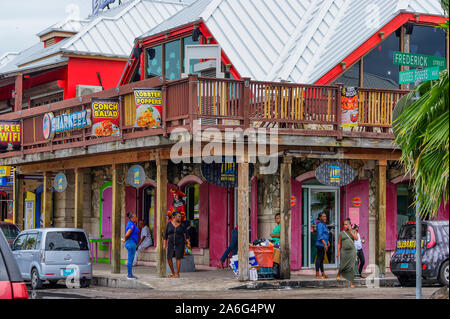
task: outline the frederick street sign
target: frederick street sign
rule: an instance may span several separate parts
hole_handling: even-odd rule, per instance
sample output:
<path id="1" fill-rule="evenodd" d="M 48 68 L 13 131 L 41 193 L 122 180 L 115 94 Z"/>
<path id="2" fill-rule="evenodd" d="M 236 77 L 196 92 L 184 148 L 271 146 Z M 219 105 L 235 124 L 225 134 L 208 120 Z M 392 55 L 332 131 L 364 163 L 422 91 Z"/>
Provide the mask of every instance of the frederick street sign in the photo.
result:
<path id="1" fill-rule="evenodd" d="M 428 67 L 424 69 L 417 69 L 399 72 L 399 84 L 413 83 L 417 81 L 423 82 L 426 81 L 435 80 L 439 79 L 439 69 L 438 65 L 433 67 Z"/>
<path id="2" fill-rule="evenodd" d="M 399 65 L 417 67 L 421 67 L 425 68 L 432 67 L 439 67 L 440 71 L 446 69 L 446 59 L 442 57 L 438 57 L 434 56 L 418 54 L 399 52 L 394 52 L 393 61 L 395 65 Z"/>

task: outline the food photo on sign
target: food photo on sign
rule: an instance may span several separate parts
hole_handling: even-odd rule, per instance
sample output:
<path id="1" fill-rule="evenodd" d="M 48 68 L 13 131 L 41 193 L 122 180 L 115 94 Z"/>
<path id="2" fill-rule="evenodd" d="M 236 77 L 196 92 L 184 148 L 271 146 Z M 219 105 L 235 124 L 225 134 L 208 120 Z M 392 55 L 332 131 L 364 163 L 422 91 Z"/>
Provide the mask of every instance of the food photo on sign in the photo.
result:
<path id="1" fill-rule="evenodd" d="M 97 137 L 120 136 L 120 124 L 119 103 L 117 99 L 92 99 L 92 135 Z"/>
<path id="2" fill-rule="evenodd" d="M 8 121 L 9 122 L 0 121 L 0 152 L 7 151 L 12 151 L 20 149 L 21 143 L 21 127 L 20 122 Z"/>
<path id="3" fill-rule="evenodd" d="M 162 100 L 162 91 L 155 89 L 134 89 L 135 102 L 136 106 L 136 116 L 135 127 L 146 128 L 161 128 Z"/>
<path id="4" fill-rule="evenodd" d="M 358 107 L 359 101 L 357 88 L 353 87 L 342 88 L 341 101 L 342 127 L 354 127 L 358 125 Z"/>

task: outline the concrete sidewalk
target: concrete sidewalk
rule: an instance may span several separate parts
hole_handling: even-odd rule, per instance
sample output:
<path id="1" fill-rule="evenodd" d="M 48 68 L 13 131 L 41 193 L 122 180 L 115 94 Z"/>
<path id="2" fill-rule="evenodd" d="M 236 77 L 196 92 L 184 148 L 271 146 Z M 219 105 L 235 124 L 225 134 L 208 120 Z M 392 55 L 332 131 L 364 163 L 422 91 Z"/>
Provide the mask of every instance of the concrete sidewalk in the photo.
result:
<path id="1" fill-rule="evenodd" d="M 225 291 L 231 289 L 278 289 L 301 288 L 329 288 L 348 287 L 350 283 L 344 280 L 336 281 L 336 271 L 328 271 L 329 279 L 315 279 L 314 275 L 308 275 L 293 273 L 290 280 L 263 280 L 243 282 L 238 281 L 231 269 L 219 269 L 207 270 L 201 269 L 194 272 L 180 274 L 180 278 L 160 278 L 156 273 L 156 267 L 142 266 L 133 267 L 133 273 L 139 279 L 135 280 L 130 280 L 126 278 L 127 274 L 126 266 L 121 265 L 121 274 L 111 274 L 111 265 L 107 264 L 94 264 L 93 271 L 93 285 L 123 288 L 143 288 L 168 291 Z M 390 287 L 398 283 L 397 279 L 390 273 L 386 273 L 386 278 L 379 279 L 379 287 Z M 360 287 L 366 287 L 366 279 L 355 279 L 355 286 Z"/>

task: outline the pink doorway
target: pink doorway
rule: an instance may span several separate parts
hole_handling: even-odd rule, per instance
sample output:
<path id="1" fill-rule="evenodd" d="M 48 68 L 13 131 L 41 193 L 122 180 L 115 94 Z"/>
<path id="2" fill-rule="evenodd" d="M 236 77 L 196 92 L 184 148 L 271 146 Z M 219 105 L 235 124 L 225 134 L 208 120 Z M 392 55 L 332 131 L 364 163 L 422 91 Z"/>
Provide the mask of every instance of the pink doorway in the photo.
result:
<path id="1" fill-rule="evenodd" d="M 106 187 L 102 189 L 101 205 L 102 209 L 101 215 L 102 221 L 101 236 L 104 238 L 111 238 L 112 236 L 112 187 L 110 186 L 106 186 Z"/>

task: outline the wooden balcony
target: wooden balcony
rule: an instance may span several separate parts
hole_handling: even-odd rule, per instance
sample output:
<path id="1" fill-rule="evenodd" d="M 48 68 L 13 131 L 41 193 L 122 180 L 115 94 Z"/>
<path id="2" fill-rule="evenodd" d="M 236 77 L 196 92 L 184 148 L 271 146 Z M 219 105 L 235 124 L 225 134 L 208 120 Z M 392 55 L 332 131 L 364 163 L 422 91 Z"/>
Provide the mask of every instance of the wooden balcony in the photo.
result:
<path id="1" fill-rule="evenodd" d="M 21 124 L 22 137 L 20 150 L 0 154 L 0 158 L 5 158 L 72 148 L 87 148 L 91 145 L 116 141 L 123 143 L 130 139 L 158 135 L 168 136 L 175 128 L 185 128 L 192 133 L 194 120 L 200 120 L 202 128 L 215 127 L 222 130 L 228 127 L 252 128 L 278 128 L 278 133 L 286 135 L 302 135 L 334 137 L 338 140 L 348 137 L 393 139 L 392 128 L 392 117 L 393 109 L 399 99 L 409 91 L 359 88 L 359 109 L 358 128 L 341 128 L 341 89 L 340 85 L 330 86 L 322 86 L 288 83 L 252 81 L 246 78 L 240 80 L 208 78 L 191 75 L 187 78 L 169 82 L 158 78 L 147 79 L 82 97 L 1 115 L 0 120 L 8 121 L 19 120 Z M 120 137 L 92 137 L 90 128 L 57 135 L 53 140 L 43 139 L 42 120 L 45 113 L 53 112 L 55 116 L 91 108 L 91 98 L 120 97 L 120 128 L 122 133 Z M 133 88 L 162 88 L 163 100 L 162 129 L 134 128 L 136 106 L 134 102 Z"/>

